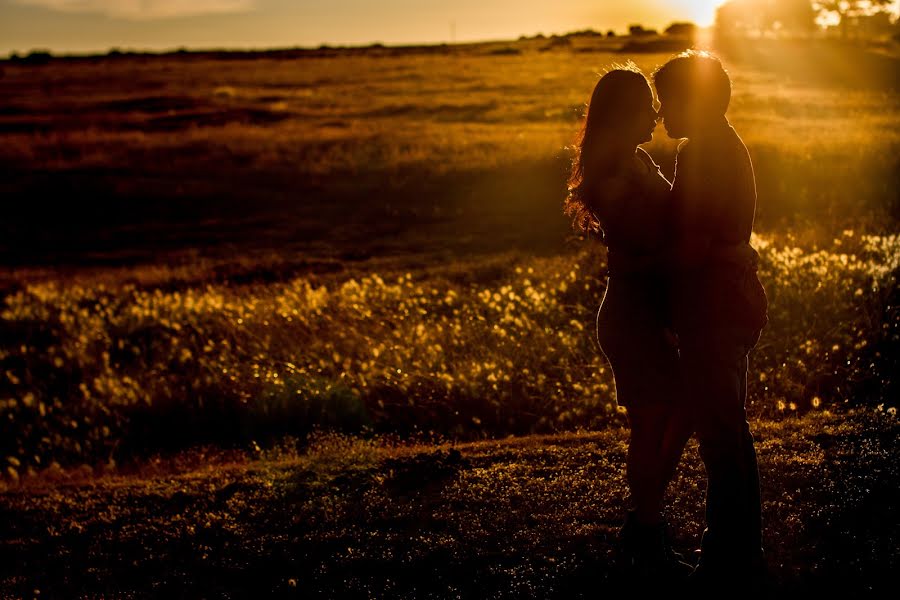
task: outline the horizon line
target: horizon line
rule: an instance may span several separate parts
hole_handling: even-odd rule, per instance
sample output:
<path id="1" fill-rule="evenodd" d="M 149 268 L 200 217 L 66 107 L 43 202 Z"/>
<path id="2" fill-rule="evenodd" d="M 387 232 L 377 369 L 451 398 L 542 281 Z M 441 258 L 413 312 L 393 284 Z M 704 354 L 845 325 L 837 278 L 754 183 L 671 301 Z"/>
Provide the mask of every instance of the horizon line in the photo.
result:
<path id="1" fill-rule="evenodd" d="M 215 46 L 206 47 L 185 45 L 160 47 L 133 47 L 111 46 L 105 49 L 71 50 L 58 50 L 46 47 L 35 46 L 25 50 L 11 49 L 6 52 L 6 61 L 15 57 L 24 58 L 32 54 L 48 54 L 55 58 L 88 58 L 104 56 L 117 52 L 124 54 L 162 55 L 180 53 L 233 52 L 271 52 L 295 50 L 358 49 L 375 47 L 394 48 L 454 46 L 496 43 L 509 43 L 533 39 L 575 36 L 592 33 L 605 38 L 610 30 L 619 38 L 634 37 L 629 33 L 620 33 L 611 28 L 602 30 L 589 27 L 564 33 L 546 33 L 522 34 L 514 38 L 487 38 L 449 41 L 389 42 L 378 40 L 362 43 L 321 42 L 317 45 L 270 46 L 235 46 L 231 47 Z M 648 27 L 647 31 L 656 31 L 659 36 L 666 35 L 663 30 Z M 711 31 L 713 26 L 705 27 L 697 26 L 698 32 Z M 670 22 L 689 24 L 689 20 Z"/>

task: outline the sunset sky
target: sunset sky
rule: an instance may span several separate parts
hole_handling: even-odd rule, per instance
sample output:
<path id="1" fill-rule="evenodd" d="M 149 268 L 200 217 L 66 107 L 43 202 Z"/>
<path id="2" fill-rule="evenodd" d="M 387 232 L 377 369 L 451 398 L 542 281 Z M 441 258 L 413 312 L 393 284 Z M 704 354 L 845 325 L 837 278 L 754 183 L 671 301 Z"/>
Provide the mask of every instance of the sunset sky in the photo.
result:
<path id="1" fill-rule="evenodd" d="M 247 48 L 382 43 L 389 44 L 450 42 L 455 26 L 455 41 L 467 41 L 516 38 L 520 35 L 563 33 L 586 28 L 624 32 L 631 23 L 660 28 L 675 20 L 691 20 L 703 26 L 713 22 L 715 7 L 723 0 L 558 0 L 554 2 L 526 0 L 0 0 L 0 54 L 46 48 L 59 53 L 105 51 L 114 46 L 123 49 L 222 48 Z"/>

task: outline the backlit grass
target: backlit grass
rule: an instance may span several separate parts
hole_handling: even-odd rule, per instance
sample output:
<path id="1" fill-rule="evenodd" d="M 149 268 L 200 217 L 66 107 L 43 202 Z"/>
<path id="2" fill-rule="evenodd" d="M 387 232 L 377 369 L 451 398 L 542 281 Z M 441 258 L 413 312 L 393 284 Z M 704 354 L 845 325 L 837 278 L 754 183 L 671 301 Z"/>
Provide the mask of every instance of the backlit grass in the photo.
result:
<path id="1" fill-rule="evenodd" d="M 360 431 L 424 432 L 465 438 L 595 428 L 619 419 L 612 376 L 594 340 L 594 318 L 604 287 L 600 247 L 588 244 L 582 253 L 541 259 L 520 257 L 483 282 L 454 280 L 452 272 L 378 274 L 316 282 L 305 276 L 273 284 L 207 284 L 168 290 L 125 283 L 76 284 L 32 283 L 5 298 L 3 309 L 2 453 L 10 458 L 10 470 L 37 468 L 54 460 L 102 459 L 211 441 L 240 443 L 305 432 L 317 425 Z M 846 402 L 893 405 L 898 325 L 895 282 L 900 266 L 900 240 L 896 235 L 872 236 L 848 230 L 823 247 L 809 247 L 793 238 L 759 236 L 754 240 L 762 255 L 761 276 L 770 298 L 770 323 L 752 357 L 749 412 L 756 416 L 822 409 Z"/>

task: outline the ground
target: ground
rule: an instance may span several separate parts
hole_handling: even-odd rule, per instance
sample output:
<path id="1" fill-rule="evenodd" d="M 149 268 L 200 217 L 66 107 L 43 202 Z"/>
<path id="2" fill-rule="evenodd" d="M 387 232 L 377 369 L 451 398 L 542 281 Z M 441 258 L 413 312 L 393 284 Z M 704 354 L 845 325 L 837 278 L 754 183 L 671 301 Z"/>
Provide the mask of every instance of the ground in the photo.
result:
<path id="1" fill-rule="evenodd" d="M 230 596 L 282 594 L 309 597 L 489 598 L 600 597 L 620 581 L 614 562 L 616 535 L 627 499 L 623 468 L 628 430 L 616 426 L 603 431 L 520 437 L 459 444 L 411 444 L 327 434 L 316 435 L 303 454 L 287 448 L 251 456 L 195 453 L 98 474 L 89 470 L 44 472 L 7 488 L 0 496 L 0 520 L 2 524 L 0 594 L 15 596 Z M 900 428 L 895 413 L 868 408 L 753 423 L 761 473 L 766 550 L 773 583 L 784 596 L 805 592 L 845 592 L 855 597 L 888 592 L 890 578 L 900 565 L 900 533 L 897 450 Z M 676 549 L 691 555 L 702 532 L 705 478 L 693 439 L 670 491 L 667 512 Z"/>

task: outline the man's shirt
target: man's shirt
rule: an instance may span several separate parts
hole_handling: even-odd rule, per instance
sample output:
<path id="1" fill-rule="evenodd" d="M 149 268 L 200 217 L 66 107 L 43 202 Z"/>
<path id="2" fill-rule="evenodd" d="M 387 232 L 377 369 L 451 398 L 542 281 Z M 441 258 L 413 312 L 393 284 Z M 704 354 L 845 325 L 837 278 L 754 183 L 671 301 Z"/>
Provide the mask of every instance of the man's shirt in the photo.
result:
<path id="1" fill-rule="evenodd" d="M 687 329 L 728 326 L 760 320 L 759 310 L 765 311 L 765 297 L 754 271 L 749 273 L 735 264 L 727 265 L 715 259 L 723 247 L 749 242 L 755 214 L 756 200 L 755 180 L 749 153 L 737 134 L 723 117 L 722 123 L 683 144 L 677 157 L 672 196 L 676 245 L 676 267 L 672 274 L 672 317 L 676 328 Z"/>
<path id="2" fill-rule="evenodd" d="M 675 177 L 672 189 L 677 237 L 685 245 L 710 243 L 714 245 L 722 245 L 749 242 L 755 216 L 756 192 L 754 173 L 747 148 L 732 127 L 724 119 L 721 126 L 683 144 L 677 156 Z"/>

